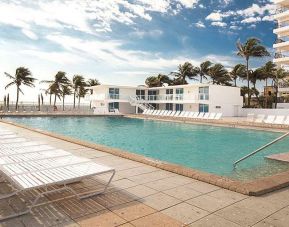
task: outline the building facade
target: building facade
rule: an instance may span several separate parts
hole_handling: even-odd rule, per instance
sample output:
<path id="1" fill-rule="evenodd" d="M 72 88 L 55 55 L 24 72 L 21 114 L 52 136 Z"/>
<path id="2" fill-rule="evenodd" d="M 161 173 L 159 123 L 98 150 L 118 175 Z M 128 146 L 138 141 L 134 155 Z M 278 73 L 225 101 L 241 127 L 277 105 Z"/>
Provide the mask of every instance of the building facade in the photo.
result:
<path id="1" fill-rule="evenodd" d="M 149 88 L 142 86 L 135 87 L 125 86 L 101 85 L 93 87 L 93 93 L 90 98 L 95 114 L 108 114 L 117 110 L 121 113 L 126 114 L 140 113 L 146 109 L 153 109 L 166 110 L 181 111 L 204 112 L 222 112 L 224 116 L 237 116 L 243 104 L 241 95 L 240 94 L 240 88 L 224 86 L 204 84 L 191 84 L 189 85 L 183 85 L 163 87 Z"/>
<path id="2" fill-rule="evenodd" d="M 276 13 L 273 18 L 276 20 L 276 27 L 273 31 L 276 35 L 277 36 L 275 44 L 273 46 L 276 52 L 275 55 L 273 62 L 279 66 L 283 66 L 287 68 L 289 65 L 289 0 L 274 0 L 275 3 L 277 8 Z M 288 100 L 289 94 L 289 83 L 284 83 L 286 82 L 282 81 L 278 84 L 278 107 L 281 108 L 289 108 L 289 104 Z"/>

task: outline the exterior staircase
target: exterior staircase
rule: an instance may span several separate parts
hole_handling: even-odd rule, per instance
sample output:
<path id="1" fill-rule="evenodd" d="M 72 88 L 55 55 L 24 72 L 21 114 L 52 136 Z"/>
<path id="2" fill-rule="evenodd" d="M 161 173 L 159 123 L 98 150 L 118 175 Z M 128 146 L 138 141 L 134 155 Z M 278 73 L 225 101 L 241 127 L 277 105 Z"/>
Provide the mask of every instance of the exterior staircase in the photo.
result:
<path id="1" fill-rule="evenodd" d="M 151 104 L 147 103 L 144 102 L 146 101 L 142 99 L 137 96 L 130 96 L 130 100 L 129 100 L 131 105 L 134 106 L 138 107 L 139 108 L 144 111 L 144 110 L 148 109 L 150 110 L 154 110 L 154 108 Z"/>

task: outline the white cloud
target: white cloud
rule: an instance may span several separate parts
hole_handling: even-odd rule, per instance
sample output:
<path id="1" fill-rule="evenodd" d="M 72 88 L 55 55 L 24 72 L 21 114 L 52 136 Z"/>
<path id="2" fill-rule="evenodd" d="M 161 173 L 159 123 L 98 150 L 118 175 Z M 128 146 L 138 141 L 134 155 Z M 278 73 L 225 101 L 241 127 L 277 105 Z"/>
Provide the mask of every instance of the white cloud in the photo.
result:
<path id="1" fill-rule="evenodd" d="M 205 24 L 201 21 L 197 21 L 199 22 L 195 23 L 195 27 L 200 28 L 206 28 Z"/>
<path id="2" fill-rule="evenodd" d="M 261 17 L 247 17 L 249 18 L 246 18 L 240 22 L 243 24 L 249 24 L 258 22 L 262 20 Z"/>
<path id="3" fill-rule="evenodd" d="M 212 22 L 211 24 L 212 26 L 221 27 L 226 27 L 227 25 L 228 24 L 224 22 L 220 22 L 219 21 L 215 22 Z"/>
<path id="4" fill-rule="evenodd" d="M 22 28 L 24 29 L 21 30 L 23 34 L 27 36 L 29 38 L 33 40 L 38 40 L 38 36 L 33 32 L 27 29 Z"/>
<path id="5" fill-rule="evenodd" d="M 194 8 L 199 1 L 200 0 L 177 0 L 177 2 L 181 3 L 184 7 L 189 8 Z"/>

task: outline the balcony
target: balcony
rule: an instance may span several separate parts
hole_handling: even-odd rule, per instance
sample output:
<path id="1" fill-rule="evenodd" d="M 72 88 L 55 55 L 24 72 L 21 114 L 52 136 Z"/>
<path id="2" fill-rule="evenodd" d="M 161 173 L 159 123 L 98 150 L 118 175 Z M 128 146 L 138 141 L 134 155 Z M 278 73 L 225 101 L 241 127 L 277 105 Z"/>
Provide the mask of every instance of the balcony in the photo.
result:
<path id="1" fill-rule="evenodd" d="M 158 95 L 154 95 L 138 96 L 138 100 L 139 102 L 150 103 L 198 103 L 201 101 L 206 103 L 209 99 L 209 94 L 205 93 L 203 94 L 192 95 L 186 94 L 178 94 Z M 131 95 L 100 94 L 94 94 L 90 96 L 90 100 L 95 101 L 118 102 L 130 102 L 131 98 L 130 99 Z"/>
<path id="2" fill-rule="evenodd" d="M 283 24 L 279 24 L 277 28 L 273 30 L 273 33 L 278 35 L 279 39 L 281 37 L 289 36 L 289 24 L 287 23 L 281 23 Z"/>
<path id="3" fill-rule="evenodd" d="M 275 59 L 274 57 L 273 62 L 276 64 L 288 64 L 289 66 L 289 54 L 280 53 L 276 53 L 275 55 Z"/>
<path id="4" fill-rule="evenodd" d="M 289 0 L 274 0 L 274 2 L 276 5 L 283 6 L 284 7 L 289 6 Z"/>
<path id="5" fill-rule="evenodd" d="M 289 20 L 289 9 L 287 8 L 280 8 L 276 10 L 276 14 L 273 16 L 275 20 L 278 20 L 278 22 L 284 22 Z"/>
<path id="6" fill-rule="evenodd" d="M 289 41 L 285 41 L 283 40 L 273 45 L 273 48 L 277 50 L 276 51 L 280 52 L 281 51 L 289 51 Z"/>

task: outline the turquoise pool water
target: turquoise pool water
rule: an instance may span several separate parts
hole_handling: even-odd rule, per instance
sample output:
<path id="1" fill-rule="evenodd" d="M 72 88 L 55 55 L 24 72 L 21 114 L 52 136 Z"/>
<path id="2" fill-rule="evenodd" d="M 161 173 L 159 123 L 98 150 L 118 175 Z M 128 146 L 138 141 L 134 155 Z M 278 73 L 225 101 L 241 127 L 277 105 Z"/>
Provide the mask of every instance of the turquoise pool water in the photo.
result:
<path id="1" fill-rule="evenodd" d="M 135 119 L 110 117 L 17 117 L 6 119 L 8 120 L 27 125 L 32 127 L 49 131 L 87 141 L 112 147 L 118 148 L 160 160 L 178 164 L 203 171 L 236 179 L 243 180 L 249 180 L 264 176 L 271 175 L 289 169 L 288 164 L 268 160 L 263 157 L 274 153 L 289 152 L 289 137 L 249 159 L 243 162 L 234 170 L 232 166 L 233 162 L 263 145 L 271 141 L 281 135 L 280 133 L 221 127 L 155 121 Z"/>

